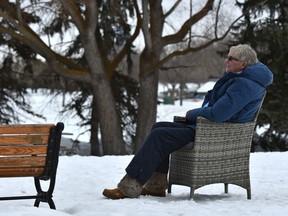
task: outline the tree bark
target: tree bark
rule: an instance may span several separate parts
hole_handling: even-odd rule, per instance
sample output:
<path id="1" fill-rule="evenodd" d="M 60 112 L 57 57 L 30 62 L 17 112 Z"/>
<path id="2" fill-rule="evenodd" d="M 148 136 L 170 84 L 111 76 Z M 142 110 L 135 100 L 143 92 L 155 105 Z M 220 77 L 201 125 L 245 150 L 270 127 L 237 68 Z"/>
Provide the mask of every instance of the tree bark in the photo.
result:
<path id="1" fill-rule="evenodd" d="M 96 109 L 98 113 L 99 120 L 100 126 L 100 131 L 103 149 L 103 155 L 121 155 L 125 154 L 125 144 L 123 138 L 120 122 L 120 118 L 118 114 L 116 109 L 113 95 L 108 81 L 102 78 L 103 79 L 98 80 L 96 84 L 92 85 L 93 91 L 93 95 L 96 99 Z M 91 137 L 98 137 L 98 129 L 96 130 L 96 124 L 98 124 L 98 121 L 94 122 L 91 122 L 93 126 L 91 129 Z M 92 131 L 93 128 L 96 131 Z"/>
<path id="2" fill-rule="evenodd" d="M 119 155 L 125 153 L 125 144 L 123 138 L 120 121 L 120 117 L 116 109 L 115 100 L 108 78 L 104 72 L 105 70 L 103 64 L 100 60 L 99 53 L 100 52 L 95 39 L 92 34 L 84 35 L 82 40 L 85 51 L 85 56 L 87 61 L 89 65 L 91 76 L 91 83 L 93 99 L 94 101 L 92 109 L 96 109 L 97 115 L 100 121 L 92 119 L 91 136 L 97 136 L 93 140 L 98 136 L 98 127 L 96 124 L 100 123 L 100 127 L 101 139 L 103 146 L 103 155 Z"/>
<path id="3" fill-rule="evenodd" d="M 158 69 L 149 73 L 148 73 L 150 66 L 154 62 L 153 58 L 151 54 L 146 54 L 143 52 L 140 58 L 140 73 L 143 73 L 140 77 L 139 101 L 138 104 L 137 126 L 134 150 L 136 153 L 141 146 L 147 135 L 150 131 L 152 124 L 155 123 L 157 111 L 157 98 L 158 82 L 159 74 Z"/>
<path id="4" fill-rule="evenodd" d="M 99 140 L 98 136 L 99 132 L 99 120 L 97 110 L 97 103 L 96 96 L 93 96 L 92 106 L 91 113 L 91 126 L 90 133 L 91 131 L 90 140 L 90 145 L 91 153 L 89 154 L 96 156 L 102 156 L 103 154 L 103 149 L 102 145 Z"/>

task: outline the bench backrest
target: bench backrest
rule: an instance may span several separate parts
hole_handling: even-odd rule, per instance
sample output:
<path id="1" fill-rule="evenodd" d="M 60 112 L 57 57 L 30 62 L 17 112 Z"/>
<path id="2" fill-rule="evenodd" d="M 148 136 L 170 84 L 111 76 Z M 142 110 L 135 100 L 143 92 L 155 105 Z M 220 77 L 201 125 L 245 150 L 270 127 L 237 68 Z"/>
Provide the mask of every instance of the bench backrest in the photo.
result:
<path id="1" fill-rule="evenodd" d="M 10 125 L 0 126 L 0 177 L 23 177 L 27 176 L 38 177 L 45 180 L 50 179 L 51 173 L 56 172 L 57 166 L 62 132 L 64 128 L 64 123 L 57 123 L 57 125 L 51 124 L 34 124 Z"/>

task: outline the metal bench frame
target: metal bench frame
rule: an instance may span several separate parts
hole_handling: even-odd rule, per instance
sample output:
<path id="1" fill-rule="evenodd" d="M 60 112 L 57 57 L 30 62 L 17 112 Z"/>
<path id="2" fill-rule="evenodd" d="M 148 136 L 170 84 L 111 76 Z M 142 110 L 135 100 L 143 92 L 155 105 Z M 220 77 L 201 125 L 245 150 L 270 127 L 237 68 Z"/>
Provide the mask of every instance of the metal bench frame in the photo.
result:
<path id="1" fill-rule="evenodd" d="M 61 140 L 62 132 L 64 128 L 64 123 L 58 122 L 56 126 L 51 125 L 48 141 L 46 159 L 44 170 L 40 176 L 26 175 L 24 176 L 19 173 L 19 176 L 5 176 L 0 177 L 24 177 L 29 176 L 34 178 L 35 187 L 38 195 L 23 196 L 0 197 L 0 201 L 7 200 L 31 199 L 35 199 L 34 207 L 39 207 L 40 202 L 48 202 L 50 209 L 56 209 L 54 202 L 52 198 L 56 180 L 56 175 L 58 163 L 60 146 Z M 50 180 L 48 189 L 45 191 L 42 189 L 41 184 L 42 181 L 47 181 Z M 37 125 L 31 125 L 35 127 Z M 1 164 L 0 167 L 1 170 Z M 0 154 L 1 156 L 1 151 Z"/>

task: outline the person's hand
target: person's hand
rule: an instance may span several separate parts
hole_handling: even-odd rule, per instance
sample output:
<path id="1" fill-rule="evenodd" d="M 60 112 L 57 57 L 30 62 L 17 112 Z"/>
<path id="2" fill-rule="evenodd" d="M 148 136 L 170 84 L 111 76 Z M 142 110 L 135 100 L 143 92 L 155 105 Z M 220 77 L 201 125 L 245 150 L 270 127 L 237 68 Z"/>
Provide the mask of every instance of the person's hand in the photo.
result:
<path id="1" fill-rule="evenodd" d="M 187 121 L 186 117 L 180 116 L 174 116 L 174 117 L 173 121 L 176 122 L 187 122 Z"/>

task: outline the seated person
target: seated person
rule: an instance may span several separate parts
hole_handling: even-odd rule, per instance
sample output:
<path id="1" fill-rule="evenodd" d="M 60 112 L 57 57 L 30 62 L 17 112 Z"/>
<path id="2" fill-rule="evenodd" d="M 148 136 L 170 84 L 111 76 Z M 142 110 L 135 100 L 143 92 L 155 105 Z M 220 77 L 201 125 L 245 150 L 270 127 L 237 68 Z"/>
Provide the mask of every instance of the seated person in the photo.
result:
<path id="1" fill-rule="evenodd" d="M 256 52 L 248 45 L 244 44 L 231 47 L 225 62 L 226 67 L 224 75 L 217 81 L 213 89 L 209 91 L 205 97 L 203 107 L 191 110 L 186 113 L 186 122 L 158 122 L 153 125 L 151 131 L 144 141 L 140 149 L 135 155 L 126 169 L 126 174 L 115 189 L 106 189 L 102 192 L 104 196 L 111 199 L 134 198 L 144 195 L 165 196 L 167 187 L 167 175 L 169 167 L 169 155 L 194 140 L 197 116 L 201 116 L 215 122 L 235 122 L 242 123 L 251 121 L 255 115 L 260 105 L 266 87 L 272 83 L 273 75 L 271 71 L 262 63 L 258 61 Z"/>

